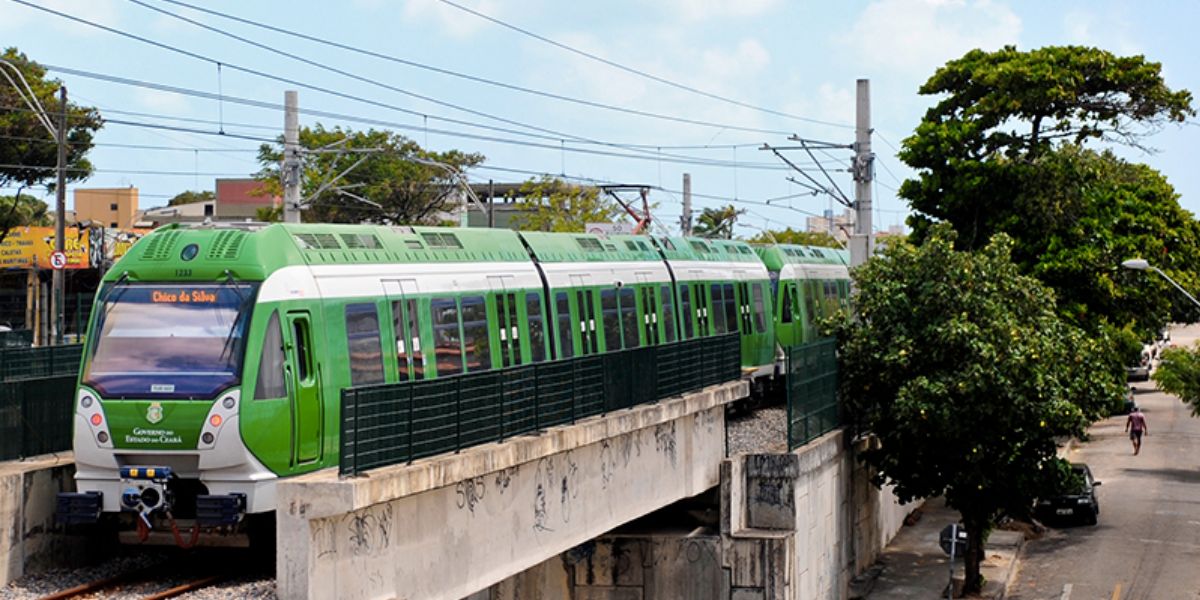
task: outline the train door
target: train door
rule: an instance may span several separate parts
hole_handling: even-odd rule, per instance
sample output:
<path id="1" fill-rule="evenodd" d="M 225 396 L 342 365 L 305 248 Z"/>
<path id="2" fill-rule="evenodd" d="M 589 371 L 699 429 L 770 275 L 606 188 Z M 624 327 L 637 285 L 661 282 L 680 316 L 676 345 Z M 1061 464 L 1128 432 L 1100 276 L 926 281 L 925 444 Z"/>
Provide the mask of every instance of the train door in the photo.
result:
<path id="1" fill-rule="evenodd" d="M 285 381 L 290 388 L 289 396 L 292 404 L 293 426 L 293 461 L 298 464 L 314 462 L 320 459 L 322 450 L 323 428 L 322 424 L 323 410 L 320 377 L 315 358 L 319 350 L 313 346 L 312 321 L 308 311 L 288 311 L 285 317 L 286 325 L 284 333 L 287 358 L 285 365 Z"/>
<path id="2" fill-rule="evenodd" d="M 657 299 L 657 290 L 655 286 L 650 285 L 640 286 L 641 297 L 641 301 L 643 309 L 643 325 L 645 333 L 646 345 L 657 345 L 661 343 L 659 338 L 658 319 L 658 315 L 659 311 Z"/>
<path id="3" fill-rule="evenodd" d="M 503 277 L 489 276 L 488 280 L 494 295 L 498 327 L 500 363 L 501 368 L 512 366 L 521 362 L 520 336 L 520 322 L 518 318 L 517 294 L 509 289 L 509 284 L 504 280 L 512 277 Z"/>
<path id="4" fill-rule="evenodd" d="M 581 355 L 593 354 L 599 352 L 598 339 L 598 334 L 596 330 L 596 324 L 597 310 L 594 291 L 588 288 L 590 276 L 580 275 L 571 275 L 570 277 L 573 289 L 575 287 L 576 313 L 578 326 L 581 338 Z"/>
<path id="5" fill-rule="evenodd" d="M 383 285 L 392 313 L 398 380 L 402 382 L 415 379 L 419 380 L 424 378 L 425 364 L 421 346 L 416 295 L 418 291 L 416 281 L 412 279 L 403 280 L 384 280 Z"/>

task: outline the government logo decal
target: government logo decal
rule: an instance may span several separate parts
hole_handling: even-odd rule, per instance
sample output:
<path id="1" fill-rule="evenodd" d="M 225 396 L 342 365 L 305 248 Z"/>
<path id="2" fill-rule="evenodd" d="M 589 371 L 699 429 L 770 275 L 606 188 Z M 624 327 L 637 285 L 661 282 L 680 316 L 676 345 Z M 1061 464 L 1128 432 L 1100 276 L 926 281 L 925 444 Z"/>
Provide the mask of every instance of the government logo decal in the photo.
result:
<path id="1" fill-rule="evenodd" d="M 146 415 L 146 420 L 152 424 L 156 424 L 162 420 L 163 416 L 163 409 L 160 402 L 152 402 L 148 408 Z"/>

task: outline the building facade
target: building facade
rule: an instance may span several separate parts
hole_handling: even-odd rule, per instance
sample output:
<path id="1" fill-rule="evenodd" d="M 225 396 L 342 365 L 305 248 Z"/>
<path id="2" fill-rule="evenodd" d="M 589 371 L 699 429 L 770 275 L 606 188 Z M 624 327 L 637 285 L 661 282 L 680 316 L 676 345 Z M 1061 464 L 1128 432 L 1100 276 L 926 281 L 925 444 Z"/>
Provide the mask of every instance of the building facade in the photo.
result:
<path id="1" fill-rule="evenodd" d="M 127 229 L 132 227 L 138 216 L 138 189 L 131 186 L 127 188 L 75 188 L 74 193 L 75 222 L 91 221 L 95 224 L 114 229 Z"/>

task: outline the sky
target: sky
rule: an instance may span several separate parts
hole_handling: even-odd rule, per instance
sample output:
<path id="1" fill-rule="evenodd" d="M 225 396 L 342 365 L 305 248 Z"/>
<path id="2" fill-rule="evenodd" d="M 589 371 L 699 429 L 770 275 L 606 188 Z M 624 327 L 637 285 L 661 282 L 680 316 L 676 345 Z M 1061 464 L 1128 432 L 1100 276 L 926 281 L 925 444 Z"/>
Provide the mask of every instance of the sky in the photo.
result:
<path id="1" fill-rule="evenodd" d="M 762 229 L 803 228 L 805 217 L 842 206 L 787 179 L 806 180 L 761 145 L 794 146 L 789 134 L 846 147 L 854 141 L 856 79 L 869 79 L 875 165 L 873 224 L 878 231 L 903 223 L 909 209 L 895 191 L 913 173 L 896 158 L 896 150 L 937 98 L 917 94 L 918 87 L 941 65 L 973 49 L 1083 44 L 1162 63 L 1167 86 L 1200 92 L 1194 25 L 1200 18 L 1200 2 L 924 0 L 825 1 L 797 0 L 454 0 L 494 22 L 440 0 L 280 1 L 185 0 L 234 17 L 341 44 L 343 49 L 211 15 L 162 0 L 23 0 L 161 44 L 144 43 L 7 0 L 0 0 L 0 47 L 15 46 L 65 83 L 73 101 L 95 106 L 110 121 L 97 136 L 91 159 L 98 172 L 77 187 L 138 187 L 143 208 L 162 205 L 180 191 L 214 189 L 214 178 L 245 176 L 257 171 L 256 147 L 282 133 L 284 90 L 298 89 L 302 125 L 392 129 L 431 149 L 480 152 L 487 160 L 468 174 L 472 181 L 518 182 L 542 173 L 600 182 L 650 185 L 660 233 L 678 227 L 683 173 L 691 173 L 695 210 L 733 203 L 745 211 L 736 233 L 750 237 Z M 1183 208 L 1200 213 L 1200 173 L 1190 149 L 1200 143 L 1200 122 L 1169 126 L 1147 139 L 1153 153 L 1121 148 L 1121 155 L 1159 169 L 1177 189 Z M 819 182 L 853 197 L 848 147 L 808 153 L 798 149 L 783 153 Z M 444 70 L 535 91 L 540 95 L 448 75 Z M 88 77 L 96 74 L 153 84 L 153 88 Z M 225 31 L 262 45 L 257 47 L 220 34 Z M 177 93 L 166 88 L 183 88 L 203 95 Z M 191 24 L 153 8 L 192 19 Z"/>

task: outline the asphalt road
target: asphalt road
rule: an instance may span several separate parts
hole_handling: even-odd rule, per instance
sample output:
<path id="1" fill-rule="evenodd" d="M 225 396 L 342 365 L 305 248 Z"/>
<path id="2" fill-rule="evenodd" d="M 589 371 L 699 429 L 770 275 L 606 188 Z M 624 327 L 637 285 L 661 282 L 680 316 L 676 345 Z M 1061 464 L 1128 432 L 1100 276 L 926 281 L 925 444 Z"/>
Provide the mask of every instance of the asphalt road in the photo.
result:
<path id="1" fill-rule="evenodd" d="M 1187 406 L 1174 397 L 1156 391 L 1153 382 L 1137 384 L 1136 400 L 1146 417 L 1149 436 L 1144 439 L 1141 453 L 1135 457 L 1124 427 L 1125 417 L 1113 417 L 1091 427 L 1091 440 L 1071 453 L 1070 460 L 1089 464 L 1096 479 L 1104 483 L 1097 490 L 1101 510 L 1097 526 L 1060 527 L 1025 545 L 1016 579 L 1009 589 L 1009 600 L 1200 600 L 1200 418 L 1192 417 Z M 1172 344 L 1189 345 L 1200 336 L 1200 327 L 1192 326 L 1172 331 Z"/>

